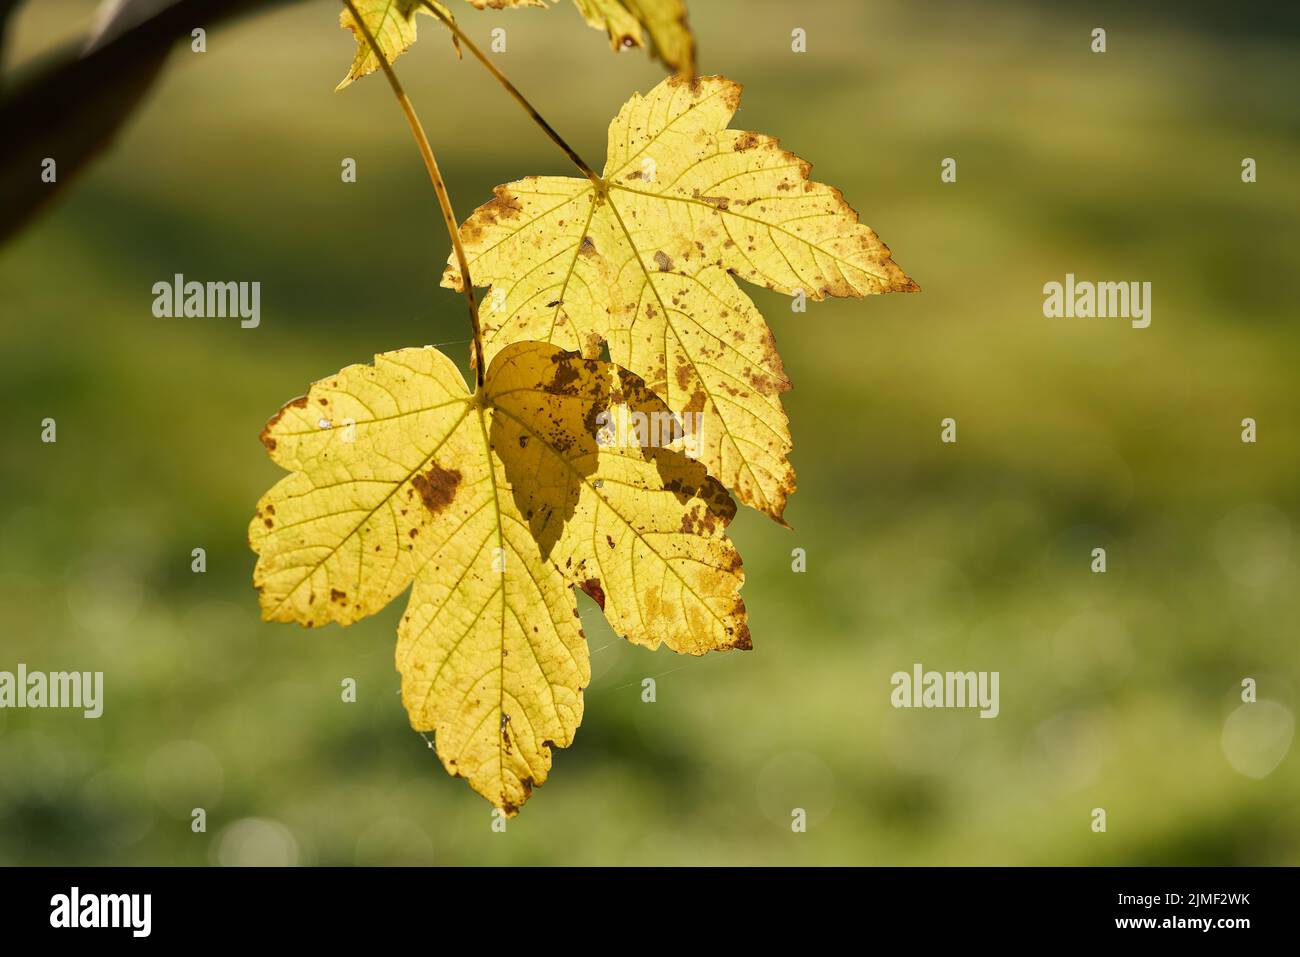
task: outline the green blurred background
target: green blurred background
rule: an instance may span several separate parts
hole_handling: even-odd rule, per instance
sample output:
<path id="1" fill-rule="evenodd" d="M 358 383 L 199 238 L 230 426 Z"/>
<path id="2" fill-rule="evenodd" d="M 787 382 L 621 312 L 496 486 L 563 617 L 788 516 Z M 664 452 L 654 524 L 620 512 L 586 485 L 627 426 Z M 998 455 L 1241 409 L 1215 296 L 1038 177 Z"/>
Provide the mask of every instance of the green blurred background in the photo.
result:
<path id="1" fill-rule="evenodd" d="M 386 83 L 374 76 L 334 95 L 353 48 L 324 0 L 210 30 L 206 55 L 178 48 L 161 83 L 112 151 L 43 218 L 0 252 L 0 478 L 0 669 L 106 671 L 106 712 L 0 711 L 0 863 L 1044 864 L 1300 864 L 1300 760 L 1291 744 L 1300 683 L 1295 307 L 1300 242 L 1300 44 L 1292 21 L 1219 15 L 1207 4 L 1072 9 L 1069 5 L 693 0 L 702 67 L 746 84 L 737 125 L 777 135 L 845 194 L 925 292 L 815 304 L 798 316 L 781 296 L 750 289 L 776 334 L 795 388 L 787 397 L 799 482 L 785 530 L 751 512 L 732 526 L 745 560 L 754 651 L 693 659 L 626 646 L 580 596 L 594 673 L 578 738 L 504 835 L 492 832 L 489 805 L 443 770 L 400 706 L 392 646 L 402 600 L 368 622 L 314 631 L 259 622 L 245 531 L 256 498 L 280 476 L 256 439 L 265 418 L 314 380 L 387 349 L 432 342 L 463 361 L 468 349 L 464 305 L 437 282 L 448 244 L 425 173 Z M 568 173 L 564 159 L 473 60 L 457 62 L 434 20 L 421 20 L 422 42 L 397 62 L 464 216 L 498 184 L 528 173 Z M 664 75 L 642 52 L 615 55 L 568 3 L 550 11 L 456 12 L 472 37 L 507 27 L 506 71 L 581 154 L 599 166 L 606 124 L 626 97 Z M 889 676 L 920 661 L 929 669 L 1001 671 L 1001 715 L 892 709 Z M 1042 284 L 1070 272 L 1082 279 L 1152 281 L 1153 324 L 1042 318 Z M 262 324 L 152 317 L 152 284 L 173 275 L 262 282 Z M 8 58 L 17 66 L 90 26 L 91 0 L 42 0 L 19 9 Z M 939 443 L 942 417 L 958 419 L 958 444 Z M 1260 703 L 1241 705 L 1241 678 L 1257 679 Z M 1090 549 L 1108 549 L 1109 572 L 1090 574 Z M 1108 29 L 1109 53 L 1089 52 L 1092 27 Z M 1239 441 L 1244 416 L 1258 419 L 1259 444 Z M 958 183 L 940 183 L 941 158 L 958 159 Z M 39 442 L 43 417 L 57 418 L 58 444 Z M 342 157 L 357 159 L 359 182 L 339 182 Z M 808 53 L 790 52 L 791 28 L 808 30 Z M 207 548 L 208 573 L 190 573 L 193 547 Z M 1244 156 L 1258 160 L 1259 183 L 1240 182 Z M 342 678 L 358 680 L 359 702 L 340 702 Z M 207 809 L 207 833 L 190 832 L 191 808 Z M 808 833 L 791 833 L 793 807 L 808 810 Z M 657 703 L 641 703 L 644 676 L 657 677 Z M 807 573 L 791 573 L 792 548 L 807 549 Z M 1107 833 L 1090 830 L 1092 808 L 1108 811 Z"/>

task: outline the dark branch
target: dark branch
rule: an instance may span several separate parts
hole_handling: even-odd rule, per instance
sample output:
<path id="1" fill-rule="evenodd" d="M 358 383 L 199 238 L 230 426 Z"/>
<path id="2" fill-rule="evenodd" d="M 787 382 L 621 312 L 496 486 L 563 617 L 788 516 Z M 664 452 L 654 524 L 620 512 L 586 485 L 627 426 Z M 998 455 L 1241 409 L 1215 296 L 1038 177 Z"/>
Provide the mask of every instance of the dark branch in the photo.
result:
<path id="1" fill-rule="evenodd" d="M 6 147 L 0 157 L 0 244 L 13 236 L 57 196 L 109 145 L 155 83 L 174 43 L 198 27 L 206 29 L 240 15 L 271 9 L 293 0 L 181 0 L 106 44 L 82 56 L 80 46 L 60 52 L 0 100 L 0 129 L 4 130 Z M 41 181 L 42 164 L 47 156 L 57 162 L 57 180 L 53 184 Z"/>

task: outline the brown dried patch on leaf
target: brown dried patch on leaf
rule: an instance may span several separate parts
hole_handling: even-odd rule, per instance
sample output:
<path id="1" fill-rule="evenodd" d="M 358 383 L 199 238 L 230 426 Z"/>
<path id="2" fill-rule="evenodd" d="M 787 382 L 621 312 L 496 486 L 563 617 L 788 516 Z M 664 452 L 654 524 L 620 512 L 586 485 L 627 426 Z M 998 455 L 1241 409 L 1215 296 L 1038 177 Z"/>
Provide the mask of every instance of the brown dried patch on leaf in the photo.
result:
<path id="1" fill-rule="evenodd" d="M 605 608 L 605 594 L 598 579 L 593 578 L 583 581 L 580 585 L 581 590 L 595 601 L 603 612 Z"/>
<path id="2" fill-rule="evenodd" d="M 415 476 L 412 480 L 413 491 L 418 494 L 425 509 L 431 514 L 436 514 L 446 508 L 451 502 L 462 477 L 460 472 L 454 469 L 446 469 L 434 462 L 426 472 Z"/>
<path id="3" fill-rule="evenodd" d="M 259 438 L 263 445 L 271 452 L 276 451 L 277 441 L 273 434 L 276 427 L 283 417 L 292 410 L 305 408 L 309 402 L 307 396 L 300 396 L 287 403 L 274 415 L 267 422 L 261 432 Z"/>

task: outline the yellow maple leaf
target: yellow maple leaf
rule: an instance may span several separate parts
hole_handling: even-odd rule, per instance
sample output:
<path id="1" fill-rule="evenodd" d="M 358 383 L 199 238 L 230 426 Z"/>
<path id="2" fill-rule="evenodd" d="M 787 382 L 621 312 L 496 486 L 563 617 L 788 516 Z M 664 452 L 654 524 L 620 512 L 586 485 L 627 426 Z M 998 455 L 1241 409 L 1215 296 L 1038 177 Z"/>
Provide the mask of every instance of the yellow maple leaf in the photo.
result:
<path id="1" fill-rule="evenodd" d="M 437 752 L 449 773 L 465 777 L 474 789 L 511 815 L 548 776 L 552 747 L 570 745 L 581 717 L 590 668 L 572 588 L 580 587 L 597 599 L 614 629 L 636 643 L 695 654 L 750 646 L 739 556 L 724 532 L 736 509 L 726 491 L 695 462 L 669 449 L 606 442 L 599 421 L 615 414 L 668 414 L 637 376 L 543 343 L 517 343 L 495 355 L 482 390 L 471 395 L 456 365 L 431 346 L 376 355 L 373 365 L 351 365 L 284 407 L 266 426 L 262 438 L 274 461 L 291 472 L 260 499 L 248 536 L 258 559 L 254 575 L 264 618 L 313 626 L 351 623 L 382 608 L 414 583 L 399 629 L 396 659 L 411 726 L 434 733 Z"/>
<path id="2" fill-rule="evenodd" d="M 416 13 L 432 16 L 420 0 L 354 0 L 354 6 L 383 54 L 390 63 L 411 47 L 417 38 Z M 352 31 L 358 48 L 348 72 L 335 91 L 342 89 L 361 77 L 381 69 L 381 60 L 367 40 L 365 32 L 356 21 L 346 6 L 339 14 L 340 27 Z M 437 8 L 450 18 L 451 14 L 444 4 L 430 0 Z"/>
<path id="3" fill-rule="evenodd" d="M 779 397 L 790 385 L 766 322 L 733 276 L 791 295 L 800 290 L 810 299 L 912 290 L 918 288 L 893 261 L 889 250 L 833 187 L 809 180 L 810 164 L 781 148 L 775 138 L 727 128 L 740 99 L 740 85 L 719 76 L 688 80 L 673 76 L 627 102 L 609 127 L 607 163 L 600 177 L 530 177 L 495 188 L 496 198 L 476 210 L 460 229 L 475 284 L 491 286 L 481 313 L 486 357 L 520 339 L 550 342 L 594 358 L 607 343 L 611 361 L 636 373 L 682 418 L 705 466 L 743 501 L 781 521 L 787 496 L 794 490 L 790 435 Z M 463 288 L 454 256 L 443 277 L 443 286 Z"/>
<path id="4" fill-rule="evenodd" d="M 694 38 L 686 22 L 686 9 L 682 0 L 574 0 L 589 25 L 608 32 L 613 49 L 619 50 L 643 45 L 645 32 L 649 34 L 653 54 L 680 75 L 693 76 L 696 68 Z"/>
<path id="5" fill-rule="evenodd" d="M 689 76 L 695 72 L 695 43 L 687 24 L 684 0 L 574 0 L 580 12 L 591 26 L 606 30 L 615 49 L 643 46 L 645 33 L 649 34 L 654 55 L 681 74 Z M 421 0 L 354 0 L 354 4 L 380 49 L 390 63 L 412 46 L 417 38 L 416 13 L 430 13 Z M 380 69 L 382 63 L 349 11 L 345 8 L 340 15 L 340 25 L 354 34 L 357 50 L 348 73 L 335 89 L 342 89 L 358 78 Z M 480 10 L 546 6 L 544 0 L 466 0 L 470 5 Z M 444 3 L 428 1 L 449 19 L 454 19 Z"/>

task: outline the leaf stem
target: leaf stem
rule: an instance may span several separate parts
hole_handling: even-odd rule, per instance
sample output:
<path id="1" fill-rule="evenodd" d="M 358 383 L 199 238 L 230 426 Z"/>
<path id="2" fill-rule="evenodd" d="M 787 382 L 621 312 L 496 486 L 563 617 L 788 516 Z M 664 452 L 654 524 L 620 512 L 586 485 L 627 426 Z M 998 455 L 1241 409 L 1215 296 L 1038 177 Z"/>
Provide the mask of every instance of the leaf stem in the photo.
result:
<path id="1" fill-rule="evenodd" d="M 484 352 L 478 310 L 466 256 L 459 234 L 458 224 L 449 195 L 430 144 L 412 104 L 401 85 L 386 55 L 377 42 L 369 26 L 361 16 L 352 0 L 342 0 L 377 58 L 404 113 L 420 152 L 437 196 L 446 227 L 458 262 L 464 294 L 468 305 L 473 335 L 473 362 L 475 369 L 477 387 L 481 389 L 485 378 Z"/>
<path id="2" fill-rule="evenodd" d="M 457 25 L 454 20 L 428 0 L 421 0 L 422 5 L 448 28 L 462 45 L 468 49 L 475 57 L 530 116 L 555 144 L 560 147 L 580 171 L 594 183 L 601 183 L 600 177 L 554 129 L 500 70 Z"/>

